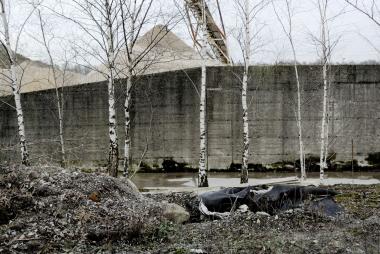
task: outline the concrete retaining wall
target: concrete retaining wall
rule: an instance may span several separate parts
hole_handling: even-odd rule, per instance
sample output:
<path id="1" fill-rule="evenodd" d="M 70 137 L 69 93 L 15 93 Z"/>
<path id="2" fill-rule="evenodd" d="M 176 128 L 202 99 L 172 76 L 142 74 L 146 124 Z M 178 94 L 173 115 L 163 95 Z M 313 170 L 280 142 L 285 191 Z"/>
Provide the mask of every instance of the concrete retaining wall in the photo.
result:
<path id="1" fill-rule="evenodd" d="M 132 126 L 132 156 L 135 162 L 139 161 L 142 152 L 148 148 L 144 161 L 151 166 L 161 166 L 163 159 L 168 158 L 196 167 L 198 162 L 199 108 L 199 97 L 200 69 L 190 69 L 138 77 L 133 93 Z M 370 153 L 380 152 L 380 66 L 334 66 L 332 70 L 331 99 L 329 104 L 330 114 L 330 123 L 329 127 L 330 141 L 329 151 L 336 154 L 337 160 L 351 160 L 351 141 L 353 141 L 355 158 L 362 160 Z M 296 88 L 293 68 L 289 66 L 266 66 L 250 68 L 251 78 L 249 82 L 249 112 L 251 143 L 251 163 L 264 164 L 286 161 L 293 161 L 297 159 L 298 143 L 295 115 L 296 97 Z M 104 163 L 107 158 L 108 137 L 107 116 L 107 88 L 105 83 L 96 83 L 64 88 L 65 100 L 65 135 L 69 158 L 73 163 L 95 165 Z M 242 137 L 241 132 L 241 104 L 239 78 L 243 70 L 238 67 L 209 67 L 207 75 L 208 93 L 207 99 L 209 150 L 209 167 L 220 169 L 228 168 L 232 162 L 240 163 Z M 23 94 L 22 101 L 25 112 L 25 124 L 32 160 L 44 163 L 57 160 L 59 154 L 57 109 L 55 109 L 54 90 Z M 300 66 L 301 84 L 303 88 L 303 115 L 305 146 L 307 155 L 319 155 L 319 142 L 322 99 L 322 88 L 320 66 Z M 0 103 L 0 160 L 18 160 L 16 113 L 7 103 L 13 104 L 12 97 L 4 97 Z M 119 126 L 119 139 L 121 147 L 123 142 L 123 115 L 124 85 L 122 81 L 117 87 L 118 101 L 117 117 Z"/>

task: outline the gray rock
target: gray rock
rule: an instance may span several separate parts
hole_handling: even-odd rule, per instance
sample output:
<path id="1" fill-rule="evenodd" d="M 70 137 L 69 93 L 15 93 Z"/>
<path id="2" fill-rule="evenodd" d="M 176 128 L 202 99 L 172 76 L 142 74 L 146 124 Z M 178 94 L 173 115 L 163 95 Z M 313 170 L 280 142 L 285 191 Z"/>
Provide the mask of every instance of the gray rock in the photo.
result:
<path id="1" fill-rule="evenodd" d="M 269 217 L 270 217 L 270 213 L 269 215 L 268 213 L 259 211 L 260 212 L 256 212 L 256 215 L 260 216 Z"/>
<path id="2" fill-rule="evenodd" d="M 244 204 L 245 205 L 241 205 L 238 209 L 238 212 L 243 213 L 245 213 L 249 211 L 249 207 L 248 206 Z"/>
<path id="3" fill-rule="evenodd" d="M 178 224 L 181 224 L 189 220 L 190 218 L 190 214 L 182 207 L 176 204 L 170 203 L 163 203 L 163 216 L 168 220 Z"/>
<path id="4" fill-rule="evenodd" d="M 380 225 L 380 217 L 376 215 L 374 215 L 364 220 L 364 224 L 368 226 L 373 225 Z"/>

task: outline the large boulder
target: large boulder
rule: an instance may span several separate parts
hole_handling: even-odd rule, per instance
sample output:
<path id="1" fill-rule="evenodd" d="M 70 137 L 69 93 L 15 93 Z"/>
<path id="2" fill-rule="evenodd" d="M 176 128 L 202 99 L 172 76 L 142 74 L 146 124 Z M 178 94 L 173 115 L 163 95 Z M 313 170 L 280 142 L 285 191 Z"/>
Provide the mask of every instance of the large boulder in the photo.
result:
<path id="1" fill-rule="evenodd" d="M 176 204 L 172 203 L 163 203 L 163 217 L 172 222 L 179 224 L 181 224 L 188 221 L 190 218 L 190 214 L 182 207 Z"/>

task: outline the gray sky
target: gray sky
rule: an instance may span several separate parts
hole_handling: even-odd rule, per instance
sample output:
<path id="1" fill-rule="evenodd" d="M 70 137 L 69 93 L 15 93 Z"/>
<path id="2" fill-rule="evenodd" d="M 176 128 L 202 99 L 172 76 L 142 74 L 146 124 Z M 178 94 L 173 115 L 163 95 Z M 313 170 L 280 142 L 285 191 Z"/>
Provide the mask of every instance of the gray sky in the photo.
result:
<path id="1" fill-rule="evenodd" d="M 333 17 L 344 10 L 344 12 L 329 23 L 332 41 L 340 38 L 333 54 L 333 62 L 360 62 L 368 60 L 375 60 L 380 61 L 380 55 L 368 41 L 380 47 L 380 28 L 363 15 L 346 6 L 343 0 L 329 0 L 329 17 Z M 263 46 L 253 56 L 253 63 L 272 63 L 276 61 L 286 61 L 292 58 L 288 41 L 274 13 L 272 5 L 269 4 L 257 17 L 254 23 L 253 32 L 261 29 L 260 35 L 255 42 Z M 318 36 L 319 30 L 319 19 L 317 7 L 314 0 L 293 0 L 294 13 L 293 28 L 299 62 L 313 62 L 319 57 L 311 36 Z M 230 52 L 236 62 L 242 58 L 239 46 L 233 35 L 241 26 L 232 0 L 220 0 L 223 11 L 223 16 L 226 27 Z M 54 55 L 61 56 L 64 48 L 69 48 L 67 39 L 75 37 L 78 33 L 69 22 L 60 20 L 46 13 L 49 23 L 47 29 L 58 37 L 52 42 Z M 35 39 L 38 35 L 37 20 L 32 17 L 25 30 L 20 40 L 19 52 L 33 59 L 45 60 L 46 56 L 42 47 Z M 12 0 L 11 19 L 12 28 L 19 28 L 20 23 L 27 15 L 29 8 L 22 0 Z M 188 44 L 192 44 L 183 23 L 179 24 L 173 31 Z M 173 0 L 156 0 L 156 6 L 160 6 L 169 12 L 174 9 Z M 275 4 L 279 11 L 283 10 L 283 0 L 277 0 Z M 214 0 L 208 0 L 212 9 Z M 252 0 L 253 4 L 258 0 Z M 216 12 L 214 17 L 218 19 Z"/>

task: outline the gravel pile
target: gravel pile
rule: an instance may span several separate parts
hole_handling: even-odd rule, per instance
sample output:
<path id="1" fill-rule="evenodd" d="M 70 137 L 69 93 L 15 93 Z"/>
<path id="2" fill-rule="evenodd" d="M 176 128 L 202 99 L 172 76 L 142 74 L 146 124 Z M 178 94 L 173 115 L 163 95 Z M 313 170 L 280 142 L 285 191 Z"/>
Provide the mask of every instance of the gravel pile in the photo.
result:
<path id="1" fill-rule="evenodd" d="M 69 252 L 78 253 L 90 251 L 96 249 L 100 246 L 114 242 L 121 242 L 128 245 L 147 237 L 155 234 L 160 225 L 168 219 L 179 223 L 183 221 L 177 221 L 176 209 L 182 209 L 176 205 L 156 202 L 141 195 L 133 184 L 127 179 L 116 179 L 105 175 L 81 173 L 53 167 L 35 168 L 16 167 L 18 168 L 1 168 L 0 173 L 0 253 L 27 252 L 40 252 L 44 253 L 59 252 Z"/>

